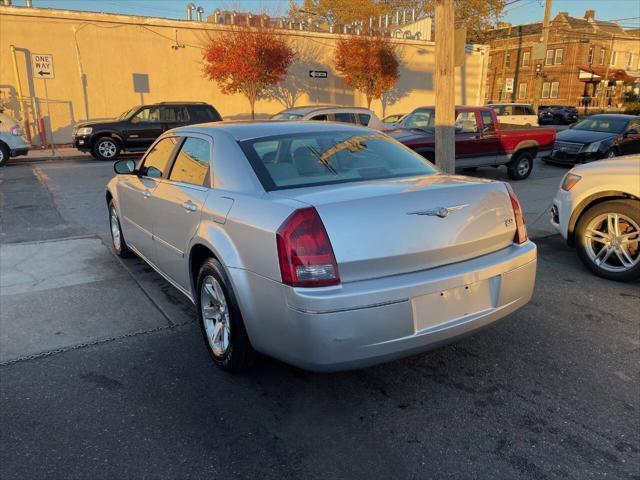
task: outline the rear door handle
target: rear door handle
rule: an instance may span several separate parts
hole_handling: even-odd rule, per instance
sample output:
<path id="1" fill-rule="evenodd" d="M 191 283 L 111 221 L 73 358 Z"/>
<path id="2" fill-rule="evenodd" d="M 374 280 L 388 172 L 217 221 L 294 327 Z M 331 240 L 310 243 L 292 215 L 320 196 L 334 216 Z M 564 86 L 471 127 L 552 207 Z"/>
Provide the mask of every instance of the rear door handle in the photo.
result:
<path id="1" fill-rule="evenodd" d="M 191 200 L 184 202 L 182 205 L 185 210 L 187 210 L 187 212 L 193 212 L 197 211 L 197 205 L 190 201 Z"/>

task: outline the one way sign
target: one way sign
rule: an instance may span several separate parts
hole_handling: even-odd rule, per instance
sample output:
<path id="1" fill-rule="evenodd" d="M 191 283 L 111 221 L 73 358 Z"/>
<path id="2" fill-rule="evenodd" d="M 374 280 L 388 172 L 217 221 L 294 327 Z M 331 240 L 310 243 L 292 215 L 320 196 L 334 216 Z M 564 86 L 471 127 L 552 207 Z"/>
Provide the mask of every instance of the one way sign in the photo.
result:
<path id="1" fill-rule="evenodd" d="M 32 70 L 33 78 L 47 79 L 51 79 L 55 78 L 53 62 L 53 57 L 49 54 L 32 54 L 31 56 Z"/>
<path id="2" fill-rule="evenodd" d="M 328 72 L 323 70 L 310 70 L 309 73 L 309 77 L 314 78 L 328 78 Z"/>

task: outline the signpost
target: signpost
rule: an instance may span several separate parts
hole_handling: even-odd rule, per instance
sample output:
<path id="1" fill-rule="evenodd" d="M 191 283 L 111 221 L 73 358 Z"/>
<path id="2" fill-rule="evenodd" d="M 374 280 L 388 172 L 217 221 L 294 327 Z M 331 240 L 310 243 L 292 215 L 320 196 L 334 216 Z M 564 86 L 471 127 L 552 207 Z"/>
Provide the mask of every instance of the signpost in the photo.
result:
<path id="1" fill-rule="evenodd" d="M 51 137 L 50 141 L 52 152 L 52 156 L 56 156 L 55 149 L 55 144 L 53 136 L 50 108 L 50 104 L 48 94 L 48 90 L 47 81 L 55 78 L 53 58 L 52 54 L 35 54 L 31 54 L 31 60 L 32 74 L 33 78 L 42 79 L 44 84 L 45 95 L 45 99 L 47 106 L 47 113 L 49 121 L 49 126 Z"/>
<path id="2" fill-rule="evenodd" d="M 514 89 L 514 78 L 507 78 L 505 81 L 505 92 L 508 93 L 513 93 Z"/>
<path id="3" fill-rule="evenodd" d="M 309 77 L 314 78 L 328 78 L 328 73 L 327 71 L 319 70 L 310 70 L 309 73 Z"/>

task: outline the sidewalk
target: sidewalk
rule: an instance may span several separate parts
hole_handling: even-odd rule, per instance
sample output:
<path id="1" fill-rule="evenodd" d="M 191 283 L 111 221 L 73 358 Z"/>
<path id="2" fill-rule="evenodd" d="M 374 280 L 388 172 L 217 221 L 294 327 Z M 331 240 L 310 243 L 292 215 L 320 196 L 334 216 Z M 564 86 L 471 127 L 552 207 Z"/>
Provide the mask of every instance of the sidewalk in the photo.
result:
<path id="1" fill-rule="evenodd" d="M 11 163 L 49 161 L 62 160 L 87 160 L 92 158 L 90 154 L 81 152 L 73 147 L 67 146 L 55 147 L 55 156 L 51 148 L 43 149 L 36 147 L 32 147 L 26 156 L 19 156 L 11 159 Z"/>

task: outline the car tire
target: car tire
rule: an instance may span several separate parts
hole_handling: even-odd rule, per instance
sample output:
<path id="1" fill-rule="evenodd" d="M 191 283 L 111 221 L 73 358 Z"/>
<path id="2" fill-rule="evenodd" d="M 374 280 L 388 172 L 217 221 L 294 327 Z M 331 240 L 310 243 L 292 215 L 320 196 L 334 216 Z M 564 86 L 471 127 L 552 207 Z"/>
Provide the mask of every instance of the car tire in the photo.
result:
<path id="1" fill-rule="evenodd" d="M 534 157 L 530 152 L 524 151 L 516 154 L 516 155 L 507 166 L 508 177 L 513 180 L 524 180 L 530 175 L 533 169 L 533 163 Z"/>
<path id="2" fill-rule="evenodd" d="M 615 149 L 612 148 L 606 151 L 604 158 L 607 159 L 613 158 L 617 156 L 617 153 Z"/>
<path id="3" fill-rule="evenodd" d="M 10 156 L 10 152 L 8 147 L 2 143 L 0 143 L 0 167 L 6 165 L 8 161 Z"/>
<path id="4" fill-rule="evenodd" d="M 579 257 L 586 267 L 600 277 L 614 281 L 627 282 L 640 278 L 640 211 L 640 202 L 632 200 L 617 200 L 599 203 L 582 214 L 577 224 L 575 235 L 576 246 Z M 615 227 L 617 222 L 619 233 L 613 232 L 613 237 L 608 231 L 611 224 Z M 625 240 L 622 235 L 631 236 Z M 614 214 L 619 219 L 615 221 Z"/>
<path id="5" fill-rule="evenodd" d="M 208 258 L 200 268 L 197 281 L 196 302 L 199 322 L 204 342 L 210 356 L 216 365 L 226 371 L 233 372 L 239 372 L 249 367 L 253 362 L 255 354 L 248 337 L 232 285 L 222 265 L 215 258 Z"/>
<path id="6" fill-rule="evenodd" d="M 109 223 L 112 241 L 112 245 L 117 255 L 122 258 L 127 258 L 132 256 L 132 252 L 128 247 L 123 235 L 119 218 L 114 202 L 111 200 L 108 205 L 109 211 Z"/>
<path id="7" fill-rule="evenodd" d="M 93 156 L 99 160 L 106 161 L 112 161 L 117 159 L 120 153 L 121 149 L 120 144 L 118 140 L 111 137 L 102 137 L 97 139 L 94 143 L 92 150 Z"/>

